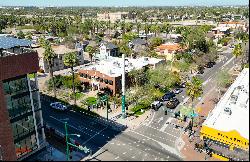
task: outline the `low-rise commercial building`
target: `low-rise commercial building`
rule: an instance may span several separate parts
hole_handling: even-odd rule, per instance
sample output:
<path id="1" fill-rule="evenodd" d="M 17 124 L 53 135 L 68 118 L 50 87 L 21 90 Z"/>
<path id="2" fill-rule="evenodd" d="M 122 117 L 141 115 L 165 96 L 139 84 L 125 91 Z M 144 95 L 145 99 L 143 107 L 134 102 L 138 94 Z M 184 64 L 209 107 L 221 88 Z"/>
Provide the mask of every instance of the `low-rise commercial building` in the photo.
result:
<path id="1" fill-rule="evenodd" d="M 31 45 L 31 41 L 22 40 L 14 38 L 0 37 L 0 147 L 0 155 L 3 161 L 10 161 L 21 160 L 41 149 L 45 147 L 45 139 L 42 115 L 41 106 L 36 73 L 39 69 L 37 52 L 26 47 Z"/>
<path id="2" fill-rule="evenodd" d="M 95 90 L 99 90 L 104 89 L 106 88 L 110 90 L 111 94 L 115 95 L 120 93 L 122 87 L 121 83 L 122 75 L 122 58 L 115 57 L 111 57 L 107 60 L 102 60 L 96 64 L 85 67 L 81 68 L 83 69 L 78 70 L 78 72 L 80 76 L 80 80 L 84 83 L 86 83 L 92 86 Z M 126 58 L 128 62 L 127 70 L 126 75 L 132 70 L 135 69 L 140 69 L 144 67 L 150 67 L 154 68 L 160 64 L 165 63 L 165 60 L 161 59 L 153 58 L 144 57 L 136 59 Z M 125 80 L 127 81 L 126 86 L 129 86 L 129 77 Z"/>
<path id="3" fill-rule="evenodd" d="M 245 160 L 249 161 L 249 68 L 245 68 L 240 74 L 224 95 L 220 100 L 214 109 L 210 112 L 205 121 L 202 125 L 201 133 L 201 137 L 204 141 L 213 151 L 213 152 L 222 156 L 236 160 Z"/>

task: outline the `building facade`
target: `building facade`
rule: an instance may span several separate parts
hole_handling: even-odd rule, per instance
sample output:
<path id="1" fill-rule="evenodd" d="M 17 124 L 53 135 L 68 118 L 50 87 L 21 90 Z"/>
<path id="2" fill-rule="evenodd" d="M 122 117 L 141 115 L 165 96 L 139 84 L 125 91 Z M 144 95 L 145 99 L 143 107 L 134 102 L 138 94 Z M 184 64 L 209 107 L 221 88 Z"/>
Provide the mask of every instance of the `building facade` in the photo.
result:
<path id="1" fill-rule="evenodd" d="M 233 84 L 232 84 L 213 110 L 210 112 L 205 121 L 202 125 L 201 134 L 201 139 L 203 139 L 205 143 L 212 151 L 214 153 L 233 160 L 237 160 L 249 161 L 249 69 L 247 68 L 242 71 Z"/>
<path id="2" fill-rule="evenodd" d="M 78 72 L 80 76 L 80 80 L 85 84 L 89 84 L 93 89 L 94 90 L 99 90 L 108 89 L 111 93 L 112 95 L 119 94 L 120 94 L 122 86 L 121 82 L 122 76 L 122 58 L 115 57 L 111 57 L 107 60 L 102 60 L 96 64 L 91 66 L 86 67 L 79 70 Z M 126 74 L 126 85 L 128 88 L 130 83 L 129 80 L 128 73 L 133 70 L 136 69 L 140 69 L 144 67 L 154 68 L 159 65 L 165 63 L 165 60 L 161 59 L 143 57 L 136 59 L 126 58 L 128 64 L 126 68 L 127 70 L 125 76 Z"/>
<path id="3" fill-rule="evenodd" d="M 1 51 L 2 55 L 0 57 L 0 127 L 0 154 L 4 161 L 13 160 L 11 161 L 19 160 L 23 159 L 44 147 L 45 147 L 45 137 L 44 132 L 42 115 L 41 106 L 36 73 L 39 68 L 38 63 L 38 54 L 34 51 L 25 49 L 21 50 L 19 48 L 15 49 L 15 46 L 12 50 L 6 49 Z M 15 40 L 17 44 L 21 43 L 23 41 Z"/>

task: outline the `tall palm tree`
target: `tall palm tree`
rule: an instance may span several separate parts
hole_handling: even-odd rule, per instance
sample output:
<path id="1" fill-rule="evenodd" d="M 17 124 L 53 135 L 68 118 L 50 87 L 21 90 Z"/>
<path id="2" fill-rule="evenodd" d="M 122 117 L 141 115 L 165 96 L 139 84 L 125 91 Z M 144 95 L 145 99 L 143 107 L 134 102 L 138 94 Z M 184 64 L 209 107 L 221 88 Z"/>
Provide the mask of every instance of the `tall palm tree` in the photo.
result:
<path id="1" fill-rule="evenodd" d="M 192 77 L 192 78 L 191 82 L 187 82 L 186 87 L 186 94 L 191 98 L 192 104 L 193 113 L 194 115 L 194 100 L 202 95 L 203 91 L 202 86 L 202 80 L 197 77 Z M 192 117 L 192 127 L 193 125 L 193 116 Z"/>
<path id="2" fill-rule="evenodd" d="M 41 40 L 41 44 L 42 46 L 45 50 L 43 54 L 44 59 L 45 59 L 48 64 L 49 70 L 49 75 L 51 80 L 52 78 L 53 89 L 54 97 L 56 97 L 56 92 L 54 80 L 53 71 L 54 57 L 55 59 L 56 55 L 51 46 L 50 42 L 46 40 L 42 39 Z"/>
<path id="3" fill-rule="evenodd" d="M 72 78 L 72 89 L 74 96 L 74 105 L 76 105 L 76 97 L 75 88 L 75 84 L 74 82 L 75 78 L 73 68 L 78 62 L 78 58 L 77 57 L 76 52 L 70 52 L 66 54 L 65 55 L 63 59 L 64 64 L 69 67 L 71 68 Z"/>

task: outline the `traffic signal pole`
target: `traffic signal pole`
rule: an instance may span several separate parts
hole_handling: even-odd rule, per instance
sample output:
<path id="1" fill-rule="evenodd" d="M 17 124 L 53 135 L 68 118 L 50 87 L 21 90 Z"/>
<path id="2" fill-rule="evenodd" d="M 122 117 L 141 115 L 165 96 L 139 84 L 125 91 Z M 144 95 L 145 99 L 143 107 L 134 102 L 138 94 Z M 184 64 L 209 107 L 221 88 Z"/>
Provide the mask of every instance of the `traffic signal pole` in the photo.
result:
<path id="1" fill-rule="evenodd" d="M 67 122 L 65 122 L 65 129 L 66 143 L 66 153 L 67 161 L 69 161 L 69 151 L 68 138 L 68 133 L 67 126 Z"/>
<path id="2" fill-rule="evenodd" d="M 122 70 L 122 118 L 125 119 L 126 118 L 125 105 L 125 54 L 122 54 L 122 65 L 123 63 Z"/>

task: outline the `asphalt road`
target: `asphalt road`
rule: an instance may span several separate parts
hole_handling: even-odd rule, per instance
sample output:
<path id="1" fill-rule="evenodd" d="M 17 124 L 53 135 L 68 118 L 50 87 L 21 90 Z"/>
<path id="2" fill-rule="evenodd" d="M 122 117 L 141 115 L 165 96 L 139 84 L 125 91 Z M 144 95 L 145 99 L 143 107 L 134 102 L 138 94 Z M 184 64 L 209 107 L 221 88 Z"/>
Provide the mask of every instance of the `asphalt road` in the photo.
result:
<path id="1" fill-rule="evenodd" d="M 170 112 L 168 115 L 164 115 L 164 107 L 160 108 L 157 112 L 152 111 L 151 116 L 144 123 L 134 130 L 126 130 L 122 132 L 115 130 L 108 126 L 85 115 L 80 115 L 73 112 L 58 112 L 49 108 L 49 102 L 42 100 L 43 116 L 46 123 L 63 133 L 64 131 L 64 126 L 63 122 L 66 121 L 69 123 L 69 129 L 70 133 L 76 133 L 81 134 L 80 138 L 75 137 L 75 139 L 85 146 L 93 150 L 93 155 L 89 160 L 128 160 L 130 161 L 135 160 L 142 161 L 146 160 L 159 161 L 168 161 L 166 160 L 177 161 L 182 160 L 179 152 L 177 148 L 179 144 L 179 138 L 183 131 L 182 129 L 177 129 L 170 123 L 173 119 Z M 204 91 L 204 95 L 213 88 L 215 87 L 215 80 L 216 74 L 222 69 L 228 70 L 233 67 L 233 58 L 230 49 L 223 54 L 223 59 L 211 68 L 205 69 L 204 74 L 200 75 L 204 82 L 203 87 Z M 185 95 L 185 89 L 182 93 L 177 95 L 182 105 L 189 98 Z M 179 105 L 175 111 L 177 111 L 180 107 Z M 170 124 L 167 124 L 168 121 Z"/>

